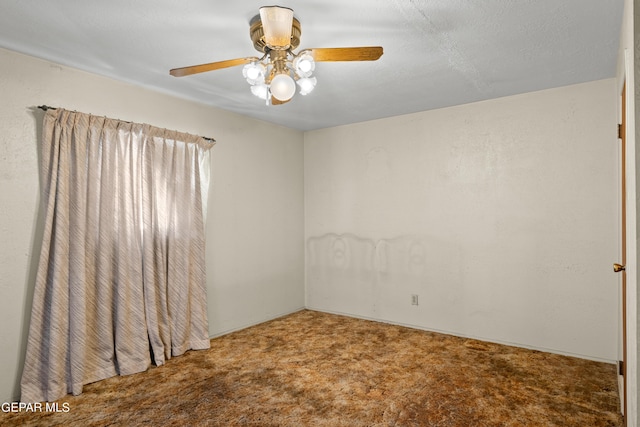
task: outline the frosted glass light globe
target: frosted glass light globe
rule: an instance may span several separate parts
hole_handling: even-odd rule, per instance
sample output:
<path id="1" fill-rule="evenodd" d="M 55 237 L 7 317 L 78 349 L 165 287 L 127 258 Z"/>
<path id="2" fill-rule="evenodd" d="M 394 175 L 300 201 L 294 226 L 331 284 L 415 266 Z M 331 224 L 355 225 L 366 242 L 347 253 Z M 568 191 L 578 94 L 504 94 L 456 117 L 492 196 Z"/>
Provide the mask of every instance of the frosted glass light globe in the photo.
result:
<path id="1" fill-rule="evenodd" d="M 258 68 L 256 67 L 252 67 L 247 70 L 247 78 L 250 79 L 254 80 L 258 78 L 260 76 L 260 72 Z"/>
<path id="2" fill-rule="evenodd" d="M 264 82 L 265 68 L 263 64 L 256 62 L 245 65 L 243 68 L 243 75 L 246 79 L 249 84 L 253 85 L 260 84 Z"/>
<path id="3" fill-rule="evenodd" d="M 306 73 L 307 72 L 312 71 L 312 62 L 308 60 L 304 59 L 306 60 L 301 60 L 298 64 L 301 71 Z"/>
<path id="4" fill-rule="evenodd" d="M 315 62 L 313 58 L 310 54 L 306 53 L 302 53 L 294 59 L 293 64 L 297 74 L 301 77 L 310 77 L 315 68 Z"/>
<path id="5" fill-rule="evenodd" d="M 293 96 L 295 92 L 296 85 L 293 79 L 289 75 L 285 74 L 277 74 L 272 80 L 270 86 L 271 95 L 280 101 L 286 101 L 290 100 Z"/>
<path id="6" fill-rule="evenodd" d="M 302 95 L 306 95 L 310 93 L 314 88 L 318 80 L 314 77 L 307 77 L 305 78 L 300 78 L 297 82 L 297 83 L 300 88 L 300 94 Z"/>
<path id="7" fill-rule="evenodd" d="M 268 87 L 264 84 L 256 84 L 258 85 L 251 86 L 251 92 L 256 96 L 261 99 L 266 100 L 268 95 Z"/>

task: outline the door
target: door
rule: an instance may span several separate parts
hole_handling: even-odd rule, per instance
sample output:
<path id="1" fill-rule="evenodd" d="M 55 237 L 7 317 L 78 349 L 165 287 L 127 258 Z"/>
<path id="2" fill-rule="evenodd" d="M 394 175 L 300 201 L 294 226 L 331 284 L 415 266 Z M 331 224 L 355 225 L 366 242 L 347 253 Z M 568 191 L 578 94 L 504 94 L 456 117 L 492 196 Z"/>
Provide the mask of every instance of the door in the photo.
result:
<path id="1" fill-rule="evenodd" d="M 621 307 L 622 317 L 621 321 L 622 337 L 622 361 L 619 370 L 619 374 L 622 375 L 622 406 L 626 427 L 627 411 L 627 355 L 626 292 L 627 288 L 626 277 L 626 221 L 626 128 L 626 84 L 623 86 L 621 100 L 621 122 L 618 133 L 620 146 L 621 167 L 620 182 L 621 226 L 620 228 L 621 236 L 620 240 L 621 244 L 621 257 L 620 264 L 614 263 L 614 272 L 621 274 Z"/>

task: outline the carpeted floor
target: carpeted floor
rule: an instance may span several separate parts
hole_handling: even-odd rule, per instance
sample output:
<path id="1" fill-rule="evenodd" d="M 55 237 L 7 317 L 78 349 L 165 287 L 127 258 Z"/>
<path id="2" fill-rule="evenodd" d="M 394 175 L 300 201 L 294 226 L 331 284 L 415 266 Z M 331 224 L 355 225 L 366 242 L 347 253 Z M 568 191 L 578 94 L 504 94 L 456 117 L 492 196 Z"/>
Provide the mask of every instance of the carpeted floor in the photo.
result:
<path id="1" fill-rule="evenodd" d="M 306 310 L 212 340 L 212 350 L 191 352 L 140 374 L 109 379 L 85 386 L 83 395 L 68 396 L 58 402 L 59 412 L 0 413 L 0 425 L 41 426 L 262 426 L 349 426 L 528 426 L 621 426 L 615 366 L 607 364 L 422 331 L 396 326 Z"/>

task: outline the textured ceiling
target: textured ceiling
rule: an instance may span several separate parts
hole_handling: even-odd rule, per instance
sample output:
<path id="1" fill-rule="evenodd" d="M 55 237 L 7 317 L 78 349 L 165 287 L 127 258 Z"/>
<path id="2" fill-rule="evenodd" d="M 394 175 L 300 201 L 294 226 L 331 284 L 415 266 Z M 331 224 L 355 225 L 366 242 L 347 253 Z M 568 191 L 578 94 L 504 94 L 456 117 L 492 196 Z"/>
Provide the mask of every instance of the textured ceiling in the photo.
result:
<path id="1" fill-rule="evenodd" d="M 385 54 L 376 62 L 341 62 L 317 64 L 315 73 L 318 83 L 314 92 L 306 96 L 296 95 L 290 103 L 270 107 L 252 95 L 239 67 L 179 78 L 167 74 L 171 68 L 256 55 L 249 37 L 249 22 L 261 6 L 273 4 L 250 0 L 228 2 L 205 0 L 146 0 L 76 1 L 3 0 L 0 9 L 0 46 L 55 62 L 186 98 L 263 120 L 302 130 L 316 129 L 444 107 L 615 76 L 623 4 L 623 0 L 388 0 L 285 0 L 278 4 L 292 8 L 302 25 L 301 48 L 361 46 L 381 45 Z"/>

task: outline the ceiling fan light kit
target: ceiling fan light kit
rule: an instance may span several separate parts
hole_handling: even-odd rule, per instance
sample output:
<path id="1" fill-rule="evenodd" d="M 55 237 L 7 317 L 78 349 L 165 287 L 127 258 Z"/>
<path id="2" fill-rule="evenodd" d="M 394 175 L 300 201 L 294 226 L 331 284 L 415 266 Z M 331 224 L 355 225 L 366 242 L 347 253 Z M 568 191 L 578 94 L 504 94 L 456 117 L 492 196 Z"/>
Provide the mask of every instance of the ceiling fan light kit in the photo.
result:
<path id="1" fill-rule="evenodd" d="M 382 47 L 321 48 L 305 49 L 296 54 L 293 50 L 299 46 L 301 33 L 300 23 L 293 15 L 293 9 L 277 6 L 260 7 L 259 13 L 250 22 L 250 36 L 255 49 L 264 54 L 262 57 L 249 57 L 179 68 L 170 70 L 171 75 L 178 77 L 244 64 L 242 72 L 243 76 L 251 86 L 251 93 L 265 101 L 267 105 L 281 105 L 291 100 L 295 93 L 297 83 L 300 95 L 307 95 L 316 87 L 317 79 L 312 76 L 317 61 L 375 61 L 384 53 Z"/>
<path id="2" fill-rule="evenodd" d="M 261 7 L 259 11 L 266 45 L 271 49 L 280 50 L 285 50 L 290 47 L 293 21 L 293 10 L 285 7 L 272 6 L 270 7 Z"/>

